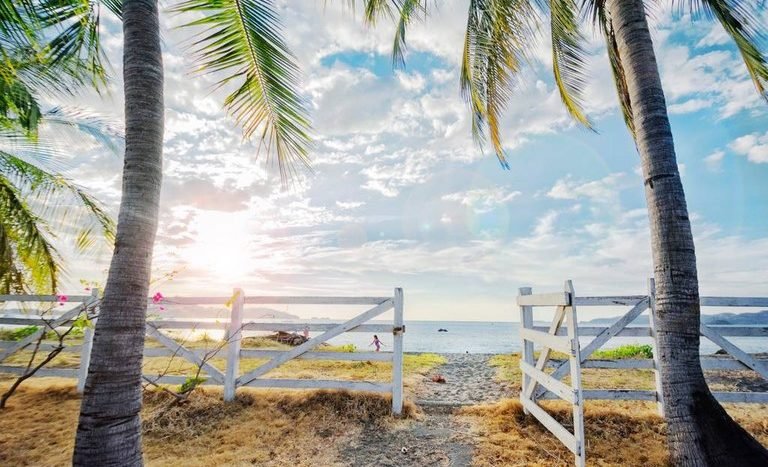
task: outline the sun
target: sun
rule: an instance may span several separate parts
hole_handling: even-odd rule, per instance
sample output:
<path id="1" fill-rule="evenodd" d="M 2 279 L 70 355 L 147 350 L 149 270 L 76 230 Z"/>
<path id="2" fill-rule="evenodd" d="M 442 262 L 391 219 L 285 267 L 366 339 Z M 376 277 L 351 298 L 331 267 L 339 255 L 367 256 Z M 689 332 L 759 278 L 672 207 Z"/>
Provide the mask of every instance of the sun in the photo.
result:
<path id="1" fill-rule="evenodd" d="M 253 264 L 249 254 L 249 240 L 246 227 L 247 223 L 245 216 L 241 213 L 204 212 L 198 215 L 193 226 L 196 236 L 194 243 L 187 247 L 182 254 L 184 259 L 192 268 L 204 270 L 208 274 L 213 275 L 220 280 L 230 282 L 234 285 L 245 279 L 248 274 L 252 269 Z"/>

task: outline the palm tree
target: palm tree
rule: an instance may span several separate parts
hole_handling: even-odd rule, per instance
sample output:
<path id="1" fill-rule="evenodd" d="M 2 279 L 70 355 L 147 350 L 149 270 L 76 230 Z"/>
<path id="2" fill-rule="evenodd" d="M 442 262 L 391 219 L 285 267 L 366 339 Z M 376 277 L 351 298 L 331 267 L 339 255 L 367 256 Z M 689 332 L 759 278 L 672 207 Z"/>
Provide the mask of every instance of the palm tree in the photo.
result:
<path id="1" fill-rule="evenodd" d="M 124 0 L 117 12 L 122 14 L 124 36 L 125 150 L 122 191 L 115 247 L 94 336 L 92 355 L 82 403 L 73 460 L 74 465 L 142 465 L 140 421 L 141 395 L 141 371 L 150 267 L 158 219 L 159 198 L 162 176 L 163 122 L 163 72 L 157 0 Z M 257 134 L 276 155 L 282 178 L 290 176 L 296 162 L 308 164 L 309 125 L 304 104 L 297 90 L 297 68 L 280 35 L 280 26 L 272 1 L 224 0 L 185 0 L 173 7 L 171 11 L 193 17 L 186 25 L 197 32 L 193 48 L 200 72 L 213 73 L 220 77 L 219 86 L 232 90 L 224 100 L 224 105 L 242 127 L 246 137 Z"/>
<path id="2" fill-rule="evenodd" d="M 473 135 L 481 143 L 487 134 L 502 165 L 507 166 L 500 134 L 500 118 L 515 79 L 525 60 L 525 48 L 530 44 L 542 12 L 549 13 L 554 77 L 564 104 L 571 115 L 584 126 L 592 127 L 581 106 L 584 82 L 582 36 L 579 30 L 580 15 L 592 19 L 604 36 L 624 119 L 634 138 L 641 161 L 651 232 L 654 273 L 656 283 L 657 343 L 661 364 L 662 388 L 671 458 L 674 465 L 768 465 L 768 451 L 732 419 L 714 398 L 705 381 L 699 358 L 699 337 L 700 309 L 695 250 L 684 192 L 677 164 L 664 95 L 646 17 L 646 6 L 643 0 L 583 0 L 579 6 L 575 0 L 470 0 L 460 85 L 471 109 Z M 767 98 L 768 65 L 758 46 L 760 38 L 764 37 L 756 7 L 743 2 L 720 0 L 692 0 L 678 3 L 688 5 L 694 15 L 704 14 L 717 19 L 735 42 L 760 95 Z M 403 60 L 407 24 L 426 15 L 427 2 L 422 0 L 365 0 L 366 21 L 372 23 L 382 16 L 393 16 L 398 22 L 394 46 L 395 64 Z"/>
<path id="3" fill-rule="evenodd" d="M 43 111 L 40 105 L 40 96 L 53 91 L 62 94 L 71 94 L 88 83 L 98 87 L 103 81 L 103 69 L 92 43 L 80 42 L 81 49 L 64 52 L 60 49 L 73 34 L 79 33 L 77 28 L 44 38 L 40 25 L 49 20 L 47 12 L 30 10 L 28 4 L 3 1 L 0 7 L 0 294 L 17 293 L 55 293 L 63 271 L 63 259 L 55 246 L 58 238 L 73 238 L 78 251 L 86 251 L 97 245 L 93 234 L 100 231 L 108 240 L 114 235 L 114 224 L 101 205 L 82 188 L 47 166 L 62 155 L 61 145 L 56 142 L 62 130 L 73 127 L 92 135 L 110 147 L 120 133 L 102 119 L 82 110 L 61 108 Z M 40 129 L 46 129 L 45 138 L 40 139 Z"/>

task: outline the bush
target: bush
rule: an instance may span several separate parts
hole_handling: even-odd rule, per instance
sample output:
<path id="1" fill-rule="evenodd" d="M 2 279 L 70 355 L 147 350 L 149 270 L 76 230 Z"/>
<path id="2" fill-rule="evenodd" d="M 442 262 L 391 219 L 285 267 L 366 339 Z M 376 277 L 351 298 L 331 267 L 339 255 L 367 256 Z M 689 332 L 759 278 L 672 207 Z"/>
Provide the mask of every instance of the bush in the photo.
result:
<path id="1" fill-rule="evenodd" d="M 592 358 L 601 359 L 612 359 L 653 358 L 653 346 L 646 344 L 629 344 L 627 345 L 623 345 L 613 349 L 598 350 L 592 354 Z"/>
<path id="2" fill-rule="evenodd" d="M 38 331 L 38 326 L 25 326 L 25 327 L 14 329 L 4 329 L 0 330 L 0 340 L 9 341 L 18 341 L 23 339 L 33 334 Z"/>

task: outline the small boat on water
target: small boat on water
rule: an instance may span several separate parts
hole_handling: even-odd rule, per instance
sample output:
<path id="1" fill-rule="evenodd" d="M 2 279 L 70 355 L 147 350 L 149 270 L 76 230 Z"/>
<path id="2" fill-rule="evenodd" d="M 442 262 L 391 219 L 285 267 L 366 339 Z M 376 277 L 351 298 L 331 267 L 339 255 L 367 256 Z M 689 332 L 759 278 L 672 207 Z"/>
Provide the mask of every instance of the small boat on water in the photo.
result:
<path id="1" fill-rule="evenodd" d="M 448 332 L 447 329 L 443 328 L 441 328 L 437 330 L 439 331 L 437 332 Z"/>

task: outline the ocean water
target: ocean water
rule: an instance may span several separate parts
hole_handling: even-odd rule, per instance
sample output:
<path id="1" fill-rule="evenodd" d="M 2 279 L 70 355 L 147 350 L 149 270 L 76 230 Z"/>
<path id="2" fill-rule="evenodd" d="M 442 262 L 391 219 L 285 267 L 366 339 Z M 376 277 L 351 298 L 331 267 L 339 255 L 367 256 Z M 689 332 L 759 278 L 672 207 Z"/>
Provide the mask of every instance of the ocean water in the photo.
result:
<path id="1" fill-rule="evenodd" d="M 521 352 L 521 341 L 519 335 L 519 324 L 510 322 L 422 321 L 406 321 L 406 331 L 404 335 L 404 352 L 463 353 L 488 353 L 492 354 Z M 331 344 L 354 344 L 358 350 L 370 350 L 374 348 L 370 344 L 374 335 L 363 333 L 346 333 L 331 340 Z M 768 352 L 768 338 L 760 337 L 729 337 L 728 339 L 748 353 Z M 616 337 L 609 341 L 603 348 L 612 348 L 627 344 L 652 344 L 652 339 L 640 337 Z M 720 348 L 703 337 L 700 350 L 703 355 L 713 353 Z M 391 350 L 392 334 L 380 334 L 379 337 L 384 345 L 383 351 Z M 580 337 L 582 347 L 591 341 L 594 336 Z M 447 329 L 448 332 L 437 332 L 441 328 Z"/>

